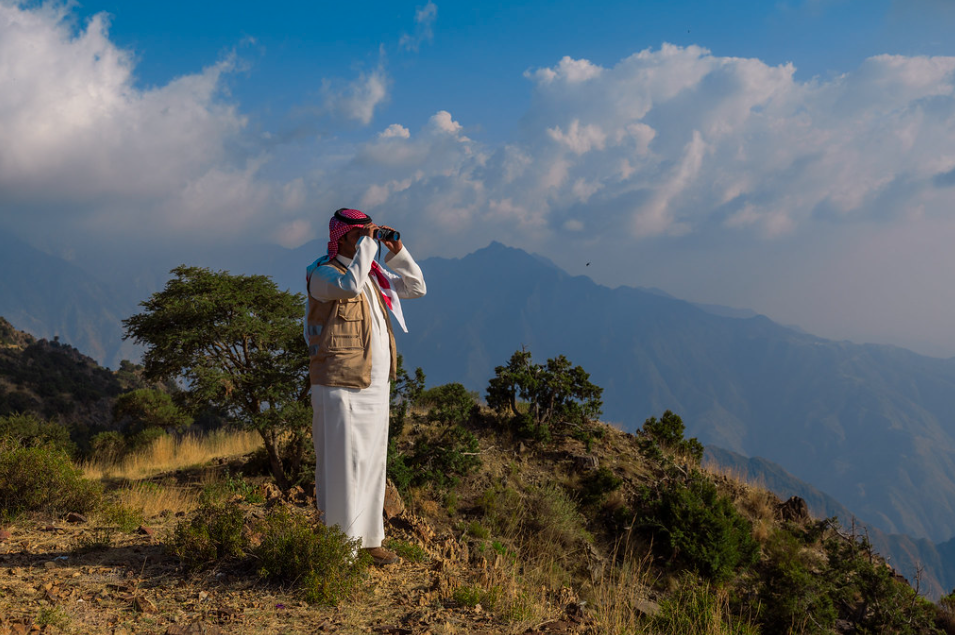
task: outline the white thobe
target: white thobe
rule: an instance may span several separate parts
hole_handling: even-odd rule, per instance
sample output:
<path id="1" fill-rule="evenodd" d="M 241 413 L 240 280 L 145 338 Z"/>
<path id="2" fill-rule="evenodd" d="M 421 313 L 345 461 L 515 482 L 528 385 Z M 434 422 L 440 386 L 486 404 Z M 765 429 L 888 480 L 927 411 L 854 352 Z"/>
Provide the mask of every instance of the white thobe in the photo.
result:
<path id="1" fill-rule="evenodd" d="M 313 440 L 316 456 L 316 503 L 326 525 L 338 525 L 349 538 L 359 538 L 363 548 L 379 547 L 384 537 L 382 510 L 384 502 L 388 432 L 391 351 L 385 315 L 375 294 L 381 293 L 370 272 L 377 249 L 377 242 L 363 236 L 358 242 L 354 259 L 336 256 L 347 268 L 345 274 L 330 266 L 318 267 L 309 280 L 309 292 L 312 297 L 325 301 L 352 298 L 363 292 L 371 313 L 371 385 L 365 389 L 312 385 L 311 396 L 313 411 Z M 385 262 L 395 273 L 383 270 L 399 298 L 420 298 L 426 291 L 422 272 L 405 247 L 397 254 L 388 253 Z"/>

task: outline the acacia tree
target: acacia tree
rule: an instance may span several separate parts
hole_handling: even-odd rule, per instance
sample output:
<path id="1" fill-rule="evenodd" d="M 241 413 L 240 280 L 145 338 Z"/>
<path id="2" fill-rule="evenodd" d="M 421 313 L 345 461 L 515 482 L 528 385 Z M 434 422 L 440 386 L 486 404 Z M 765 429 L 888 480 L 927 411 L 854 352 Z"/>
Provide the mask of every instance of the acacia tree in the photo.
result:
<path id="1" fill-rule="evenodd" d="M 551 429 L 555 423 L 567 426 L 580 426 L 600 415 L 602 404 L 602 388 L 590 382 L 588 373 L 580 366 L 575 366 L 563 355 L 550 359 L 543 365 L 533 363 L 530 351 L 522 350 L 514 353 L 506 366 L 495 367 L 495 377 L 490 380 L 487 391 L 487 405 L 503 415 L 510 412 L 519 420 L 523 429 L 533 426 L 533 436 L 543 439 L 548 437 Z M 519 400 L 527 404 L 526 412 L 518 406 Z"/>
<path id="2" fill-rule="evenodd" d="M 147 347 L 143 362 L 146 379 L 181 381 L 183 405 L 194 414 L 211 407 L 226 414 L 231 420 L 256 430 L 262 437 L 272 473 L 279 486 L 286 490 L 304 455 L 310 420 L 307 401 L 308 356 L 302 332 L 304 296 L 282 291 L 265 275 L 246 276 L 182 265 L 170 271 L 174 275 L 161 290 L 139 305 L 145 310 L 124 321 L 125 337 Z"/>

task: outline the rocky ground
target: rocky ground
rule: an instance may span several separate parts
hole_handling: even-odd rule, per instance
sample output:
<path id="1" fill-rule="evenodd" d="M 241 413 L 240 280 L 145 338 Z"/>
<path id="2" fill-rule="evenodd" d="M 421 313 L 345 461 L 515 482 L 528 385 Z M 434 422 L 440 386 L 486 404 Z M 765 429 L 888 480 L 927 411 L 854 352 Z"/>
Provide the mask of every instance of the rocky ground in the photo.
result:
<path id="1" fill-rule="evenodd" d="M 358 597 L 336 608 L 311 606 L 299 600 L 293 591 L 265 585 L 249 571 L 222 568 L 190 576 L 181 571 L 179 561 L 162 546 L 179 520 L 172 514 L 156 517 L 133 533 L 122 533 L 75 516 L 62 520 L 21 519 L 0 528 L 0 635 L 32 633 L 101 633 L 113 635 L 140 633 L 173 635 L 226 633 L 247 634 L 326 633 L 454 634 L 459 633 L 576 633 L 589 631 L 588 620 L 573 597 L 563 598 L 564 614 L 542 622 L 526 624 L 504 623 L 480 606 L 459 606 L 451 597 L 463 575 L 492 574 L 496 564 L 468 554 L 466 544 L 409 513 L 400 512 L 388 522 L 388 535 L 422 548 L 421 562 L 403 561 L 393 566 L 371 569 Z M 307 514 L 312 501 L 300 496 L 298 501 L 278 498 L 259 505 L 247 505 L 249 515 L 262 513 L 267 505 L 281 504 Z"/>

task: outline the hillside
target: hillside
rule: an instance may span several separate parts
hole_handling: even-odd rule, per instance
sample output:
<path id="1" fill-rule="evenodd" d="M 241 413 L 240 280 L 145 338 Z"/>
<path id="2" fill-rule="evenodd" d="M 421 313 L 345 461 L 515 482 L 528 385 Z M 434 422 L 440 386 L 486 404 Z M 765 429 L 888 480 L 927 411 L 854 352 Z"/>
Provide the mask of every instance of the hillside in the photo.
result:
<path id="1" fill-rule="evenodd" d="M 124 391 L 140 386 L 140 381 L 129 365 L 116 372 L 104 368 L 72 346 L 53 340 L 37 339 L 28 333 L 15 329 L 8 321 L 0 316 L 0 416 L 17 413 L 32 413 L 44 419 L 56 421 L 74 430 L 89 430 L 108 426 L 112 422 L 111 405 L 114 398 Z"/>
<path id="2" fill-rule="evenodd" d="M 276 519 L 296 518 L 319 533 L 308 483 L 281 494 L 263 475 L 256 454 L 218 458 L 199 466 L 105 480 L 109 505 L 92 510 L 86 517 L 34 514 L 0 527 L 0 564 L 5 572 L 0 597 L 0 632 L 94 633 L 338 633 L 629 634 L 688 635 L 721 632 L 774 635 L 779 633 L 860 632 L 940 634 L 955 632 L 945 610 L 916 599 L 911 589 L 842 529 L 808 518 L 797 501 L 782 502 L 763 490 L 729 478 L 695 473 L 692 460 L 661 448 L 651 435 L 631 435 L 598 423 L 590 428 L 596 439 L 589 443 L 561 435 L 547 445 L 513 436 L 506 420 L 475 409 L 464 420 L 417 408 L 397 442 L 405 456 L 437 451 L 428 443 L 458 424 L 476 437 L 478 464 L 460 473 L 460 464 L 444 473 L 457 479 L 420 481 L 386 506 L 388 545 L 403 555 L 397 566 L 362 571 L 354 591 L 338 595 L 337 608 L 305 600 L 299 582 L 270 583 L 261 577 L 256 538 L 263 545 Z M 175 554 L 190 544 L 181 530 L 212 514 L 241 519 L 238 526 L 207 530 L 233 532 L 240 551 L 201 551 L 199 568 Z M 654 499 L 676 494 L 672 507 L 657 507 Z M 664 529 L 682 531 L 668 547 Z M 450 453 L 461 451 L 455 440 L 441 446 Z"/>

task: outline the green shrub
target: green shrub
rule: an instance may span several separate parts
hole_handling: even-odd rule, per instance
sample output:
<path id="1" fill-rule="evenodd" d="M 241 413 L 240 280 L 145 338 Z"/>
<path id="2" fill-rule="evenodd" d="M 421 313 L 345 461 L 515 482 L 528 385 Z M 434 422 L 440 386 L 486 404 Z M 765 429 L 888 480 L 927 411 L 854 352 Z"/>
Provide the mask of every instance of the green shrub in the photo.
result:
<path id="1" fill-rule="evenodd" d="M 111 502 L 105 506 L 102 513 L 103 519 L 110 523 L 115 525 L 122 531 L 128 533 L 132 532 L 145 523 L 145 518 L 142 511 L 130 507 L 117 502 Z"/>
<path id="2" fill-rule="evenodd" d="M 719 495 L 715 485 L 700 472 L 694 469 L 685 480 L 668 479 L 653 489 L 644 488 L 641 494 L 639 524 L 652 535 L 654 548 L 670 561 L 683 564 L 709 579 L 716 581 L 727 580 L 737 569 L 755 564 L 759 554 L 758 544 L 753 537 L 750 523 L 740 515 L 727 497 Z"/>
<path id="3" fill-rule="evenodd" d="M 94 461 L 103 464 L 111 465 L 119 463 L 126 453 L 126 439 L 124 435 L 117 431 L 104 431 L 93 436 L 90 442 L 90 447 L 91 451 L 90 458 Z"/>
<path id="4" fill-rule="evenodd" d="M 866 538 L 846 539 L 837 535 L 827 539 L 824 543 L 828 564 L 826 575 L 831 589 L 830 596 L 841 618 L 853 621 L 861 633 L 893 633 L 917 635 L 940 632 L 935 624 L 936 608 L 926 600 L 920 598 L 908 584 L 894 579 L 892 570 L 879 558 L 873 554 L 871 545 Z"/>
<path id="5" fill-rule="evenodd" d="M 831 595 L 832 590 L 827 579 L 819 571 L 824 568 L 824 563 L 798 539 L 787 531 L 776 531 L 765 546 L 765 561 L 762 567 L 761 580 L 758 595 L 760 608 L 759 621 L 767 632 L 787 632 L 792 629 L 800 633 L 830 633 L 837 616 Z"/>
<path id="6" fill-rule="evenodd" d="M 495 367 L 495 377 L 490 380 L 487 389 L 487 405 L 502 415 L 511 415 L 511 425 L 516 434 L 544 442 L 550 439 L 554 425 L 560 425 L 570 433 L 600 416 L 602 404 L 602 389 L 589 381 L 589 374 L 580 366 L 572 366 L 570 361 L 562 355 L 548 360 L 545 365 L 533 364 L 530 351 L 523 350 L 514 353 L 506 366 Z M 527 409 L 519 407 L 519 401 L 527 402 Z"/>
<path id="7" fill-rule="evenodd" d="M 442 423 L 451 425 L 456 424 L 462 425 L 468 423 L 476 406 L 473 395 L 460 383 L 451 383 L 426 390 L 427 400 L 422 396 L 421 403 L 430 403 L 430 409 L 427 417 L 429 421 Z"/>
<path id="8" fill-rule="evenodd" d="M 237 507 L 206 502 L 202 504 L 191 519 L 178 522 L 168 546 L 172 553 L 178 557 L 188 571 L 200 570 L 216 564 L 223 560 L 243 557 L 248 549 L 248 543 L 243 533 L 244 517 L 242 510 Z"/>
<path id="9" fill-rule="evenodd" d="M 646 455 L 659 455 L 658 450 L 654 446 L 660 446 L 672 452 L 691 457 L 697 464 L 703 459 L 704 447 L 696 438 L 684 439 L 685 426 L 680 417 L 667 409 L 658 421 L 654 416 L 647 419 L 639 432 L 641 450 Z"/>
<path id="10" fill-rule="evenodd" d="M 57 422 L 44 420 L 31 413 L 13 414 L 0 417 L 0 440 L 6 440 L 22 447 L 46 446 L 58 449 L 72 455 L 76 450 L 75 444 L 71 441 L 69 431 L 67 427 Z"/>
<path id="11" fill-rule="evenodd" d="M 620 488 L 623 482 L 620 478 L 615 476 L 612 471 L 605 467 L 602 467 L 589 473 L 581 479 L 580 494 L 580 500 L 583 505 L 588 506 L 598 506 L 604 502 L 610 493 Z"/>
<path id="12" fill-rule="evenodd" d="M 369 564 L 369 557 L 359 550 L 360 541 L 348 538 L 337 526 L 327 527 L 322 524 L 311 525 L 306 518 L 294 515 L 284 508 L 278 508 L 267 516 L 260 526 L 262 541 L 252 552 L 259 562 L 259 575 L 273 582 L 296 585 L 307 602 L 328 605 L 336 605 L 355 590 Z"/>
<path id="13" fill-rule="evenodd" d="M 87 513 L 97 508 L 102 503 L 102 488 L 100 484 L 82 478 L 80 470 L 74 466 L 65 451 L 51 447 L 22 447 L 6 442 L 0 442 L 0 511 L 7 515 L 15 515 L 25 512 L 40 512 L 55 515 L 60 515 L 69 512 Z"/>

